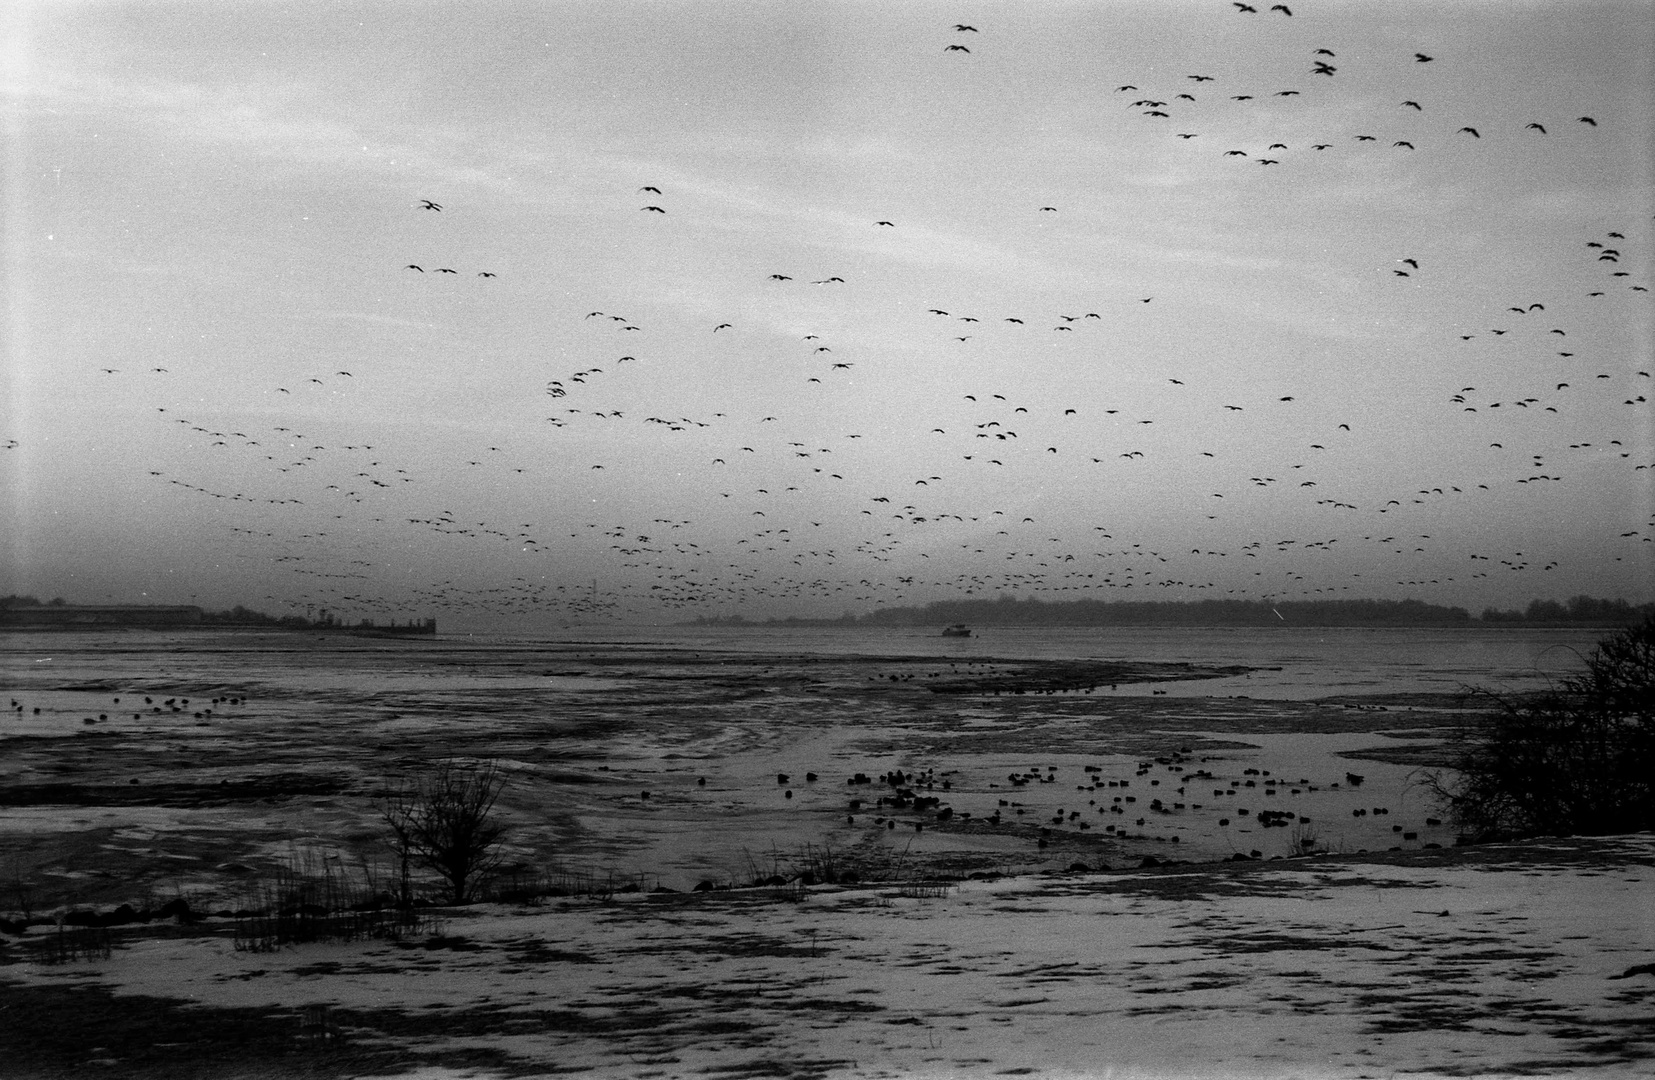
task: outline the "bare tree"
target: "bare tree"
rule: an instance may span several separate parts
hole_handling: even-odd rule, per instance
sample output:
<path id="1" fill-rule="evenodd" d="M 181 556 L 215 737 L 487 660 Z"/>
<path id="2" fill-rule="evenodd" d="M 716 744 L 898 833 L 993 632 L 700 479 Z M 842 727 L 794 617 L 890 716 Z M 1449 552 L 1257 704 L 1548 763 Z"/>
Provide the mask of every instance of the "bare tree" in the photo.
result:
<path id="1" fill-rule="evenodd" d="M 406 905 L 412 901 L 411 864 L 418 863 L 432 870 L 447 883 L 452 903 L 468 903 L 500 861 L 499 847 L 506 828 L 492 814 L 506 780 L 495 763 L 462 764 L 449 760 L 411 781 L 405 781 L 386 797 L 381 814 L 392 833 L 392 845 L 400 860 L 402 902 Z"/>

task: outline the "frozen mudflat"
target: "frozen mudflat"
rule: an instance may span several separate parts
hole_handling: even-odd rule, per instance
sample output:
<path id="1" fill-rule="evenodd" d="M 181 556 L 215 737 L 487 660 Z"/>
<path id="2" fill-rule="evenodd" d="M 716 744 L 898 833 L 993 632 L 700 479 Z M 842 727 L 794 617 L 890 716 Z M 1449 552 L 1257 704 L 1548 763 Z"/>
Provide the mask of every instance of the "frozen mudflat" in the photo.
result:
<path id="1" fill-rule="evenodd" d="M 1474 680 L 1468 665 L 1388 664 L 1383 636 L 1343 652 L 1335 687 L 1316 683 L 1328 665 L 1301 639 L 1283 664 L 1251 640 L 1142 660 L 1127 650 L 896 641 L 809 649 L 790 642 L 382 642 L 255 635 L 14 637 L 0 668 L 16 706 L 0 725 L 0 918 L 151 907 L 182 897 L 202 919 L 111 926 L 88 955 L 52 964 L 50 924 L 0 936 L 0 1075 L 25 1077 L 688 1076 L 1307 1076 L 1644 1074 L 1654 1061 L 1655 841 L 1646 836 L 1459 847 L 1422 781 L 1481 702 L 1448 689 Z M 395 780 L 450 756 L 500 763 L 511 895 L 467 908 L 432 910 L 402 938 L 317 942 L 253 952 L 244 919 L 285 868 L 321 869 L 358 889 L 389 875 L 381 798 Z M 833 884 L 805 884 L 801 869 L 833 867 Z"/>
<path id="2" fill-rule="evenodd" d="M 551 902 L 539 907 L 480 906 L 450 913 L 437 934 L 413 941 L 301 946 L 272 953 L 237 952 L 223 927 L 135 935 L 97 964 L 0 968 L 0 1005 L 10 1017 L 7 1075 L 431 1077 L 549 1075 L 807 1077 L 999 1076 L 1292 1077 L 1647 1075 L 1655 1053 L 1652 917 L 1655 841 L 1643 836 L 1367 856 L 858 887 L 776 888 Z M 304 1029 L 306 1006 L 326 1006 L 318 1028 Z"/>

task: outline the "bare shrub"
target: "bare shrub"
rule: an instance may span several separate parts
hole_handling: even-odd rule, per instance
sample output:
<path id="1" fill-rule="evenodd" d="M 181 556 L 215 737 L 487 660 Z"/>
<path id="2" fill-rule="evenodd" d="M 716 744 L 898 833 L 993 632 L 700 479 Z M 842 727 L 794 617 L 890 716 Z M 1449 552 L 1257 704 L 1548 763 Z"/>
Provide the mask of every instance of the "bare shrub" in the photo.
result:
<path id="1" fill-rule="evenodd" d="M 1290 853 L 1298 855 L 1322 854 L 1328 850 L 1318 828 L 1314 823 L 1296 821 L 1290 826 L 1289 837 Z"/>
<path id="2" fill-rule="evenodd" d="M 1466 836 L 1487 838 L 1579 833 L 1598 835 L 1655 829 L 1655 618 L 1602 640 L 1587 659 L 1585 673 L 1561 679 L 1555 690 L 1527 698 L 1507 699 L 1490 694 L 1495 706 L 1480 726 L 1462 737 L 1453 773 L 1429 774 L 1425 784 Z"/>

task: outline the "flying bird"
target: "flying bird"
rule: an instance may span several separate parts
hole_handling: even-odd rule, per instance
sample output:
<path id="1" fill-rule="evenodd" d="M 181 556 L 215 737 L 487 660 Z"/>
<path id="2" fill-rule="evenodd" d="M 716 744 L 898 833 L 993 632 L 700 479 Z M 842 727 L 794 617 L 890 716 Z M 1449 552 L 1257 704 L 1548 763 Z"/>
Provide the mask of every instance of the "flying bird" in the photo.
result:
<path id="1" fill-rule="evenodd" d="M 429 200 L 421 200 L 421 208 L 440 212 L 443 208 L 439 205 Z"/>
<path id="2" fill-rule="evenodd" d="M 959 51 L 969 53 L 970 49 L 962 45 L 956 45 L 958 44 L 945 47 L 945 51 Z"/>

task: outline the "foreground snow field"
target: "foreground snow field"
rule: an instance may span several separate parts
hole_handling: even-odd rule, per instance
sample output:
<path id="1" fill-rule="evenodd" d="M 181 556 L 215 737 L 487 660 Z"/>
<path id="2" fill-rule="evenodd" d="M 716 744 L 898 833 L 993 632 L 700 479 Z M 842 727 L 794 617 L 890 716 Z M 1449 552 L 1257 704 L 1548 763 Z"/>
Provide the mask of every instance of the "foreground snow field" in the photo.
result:
<path id="1" fill-rule="evenodd" d="M 1412 852 L 940 882 L 620 896 L 526 907 L 486 906 L 450 911 L 434 935 L 405 941 L 300 946 L 272 953 L 237 952 L 223 926 L 134 931 L 104 962 L 47 966 L 27 961 L 0 967 L 0 998 L 14 1017 L 55 1016 L 56 1032 L 2 1035 L 13 1075 L 434 1077 L 574 1074 L 604 1076 L 1192 1076 L 1645 1075 L 1654 1064 L 1655 838 L 1641 835 Z M 135 1009 L 147 1019 L 128 1032 Z"/>

